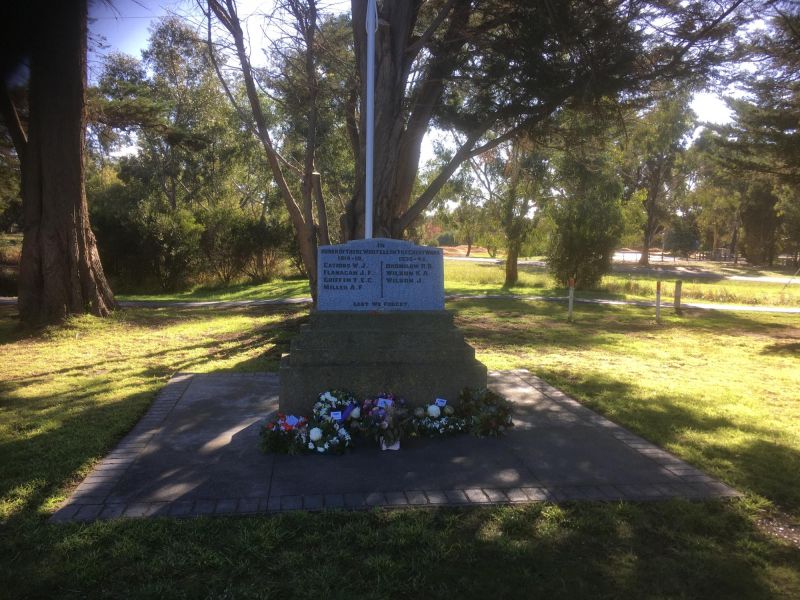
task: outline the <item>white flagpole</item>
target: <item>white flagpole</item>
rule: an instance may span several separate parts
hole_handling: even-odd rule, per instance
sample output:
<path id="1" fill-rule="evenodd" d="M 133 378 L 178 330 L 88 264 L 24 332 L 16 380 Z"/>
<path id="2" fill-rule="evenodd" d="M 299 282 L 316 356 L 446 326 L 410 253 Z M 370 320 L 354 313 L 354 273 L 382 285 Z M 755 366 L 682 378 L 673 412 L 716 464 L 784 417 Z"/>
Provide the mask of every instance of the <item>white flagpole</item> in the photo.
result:
<path id="1" fill-rule="evenodd" d="M 374 97 L 375 75 L 375 35 L 377 28 L 377 7 L 376 0 L 368 0 L 366 19 L 367 47 L 367 79 L 366 102 L 366 170 L 365 193 L 365 239 L 371 239 L 373 228 L 373 185 L 374 153 Z"/>

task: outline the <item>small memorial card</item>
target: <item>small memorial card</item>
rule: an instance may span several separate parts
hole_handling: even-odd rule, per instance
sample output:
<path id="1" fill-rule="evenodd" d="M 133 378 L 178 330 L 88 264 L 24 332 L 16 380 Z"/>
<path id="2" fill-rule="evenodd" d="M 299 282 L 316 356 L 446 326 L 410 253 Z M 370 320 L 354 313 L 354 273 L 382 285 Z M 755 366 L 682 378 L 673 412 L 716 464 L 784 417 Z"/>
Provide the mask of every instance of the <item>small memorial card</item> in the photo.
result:
<path id="1" fill-rule="evenodd" d="M 290 426 L 291 427 L 293 427 L 297 425 L 299 421 L 299 419 L 293 415 L 288 415 L 285 420 L 286 424 Z"/>
<path id="2" fill-rule="evenodd" d="M 342 419 L 342 411 L 332 411 L 330 414 L 331 419 L 337 421 L 341 421 Z"/>
<path id="3" fill-rule="evenodd" d="M 444 408 L 447 404 L 447 399 L 437 398 L 435 401 L 435 405 L 439 407 L 440 408 Z"/>
<path id="4" fill-rule="evenodd" d="M 391 407 L 393 403 L 393 400 L 385 398 L 378 398 L 377 401 L 377 407 L 385 409 Z"/>

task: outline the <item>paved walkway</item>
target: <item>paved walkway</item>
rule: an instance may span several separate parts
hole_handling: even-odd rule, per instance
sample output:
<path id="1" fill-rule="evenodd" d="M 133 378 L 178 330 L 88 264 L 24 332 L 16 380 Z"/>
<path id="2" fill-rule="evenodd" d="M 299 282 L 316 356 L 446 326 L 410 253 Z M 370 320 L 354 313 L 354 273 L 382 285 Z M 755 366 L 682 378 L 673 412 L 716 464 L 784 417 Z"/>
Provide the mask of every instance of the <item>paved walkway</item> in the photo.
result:
<path id="1" fill-rule="evenodd" d="M 344 456 L 275 456 L 262 454 L 257 447 L 260 424 L 277 406 L 278 384 L 277 374 L 179 374 L 173 377 L 129 435 L 98 465 L 51 518 L 55 522 L 166 515 L 179 517 L 219 514 L 267 513 L 291 510 L 358 509 L 371 507 L 456 506 L 578 500 L 614 501 L 657 500 L 673 497 L 704 498 L 736 496 L 737 492 L 654 445 L 611 422 L 523 370 L 491 373 L 490 385 L 515 403 L 515 428 L 501 439 L 479 439 L 465 435 L 439 440 L 409 440 L 400 452 L 383 452 L 366 443 Z"/>

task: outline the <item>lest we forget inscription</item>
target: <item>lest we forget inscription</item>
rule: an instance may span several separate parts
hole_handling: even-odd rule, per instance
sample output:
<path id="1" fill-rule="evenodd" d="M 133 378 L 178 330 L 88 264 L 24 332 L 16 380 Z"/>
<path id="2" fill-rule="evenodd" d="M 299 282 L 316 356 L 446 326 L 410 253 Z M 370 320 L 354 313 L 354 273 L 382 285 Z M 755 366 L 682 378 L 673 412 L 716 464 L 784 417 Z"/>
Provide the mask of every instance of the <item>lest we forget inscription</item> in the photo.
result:
<path id="1" fill-rule="evenodd" d="M 425 311 L 444 310 L 444 292 L 443 251 L 439 248 L 419 246 L 406 241 L 382 238 L 355 240 L 345 244 L 318 247 L 318 288 L 317 311 Z"/>

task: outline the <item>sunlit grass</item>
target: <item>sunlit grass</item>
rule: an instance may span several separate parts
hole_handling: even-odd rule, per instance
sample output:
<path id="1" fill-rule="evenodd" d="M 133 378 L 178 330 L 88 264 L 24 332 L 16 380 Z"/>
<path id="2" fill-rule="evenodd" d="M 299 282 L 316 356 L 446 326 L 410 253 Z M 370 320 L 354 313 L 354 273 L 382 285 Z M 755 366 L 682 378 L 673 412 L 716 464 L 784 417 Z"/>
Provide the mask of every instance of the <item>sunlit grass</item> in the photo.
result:
<path id="1" fill-rule="evenodd" d="M 144 412 L 158 390 L 176 371 L 260 371 L 276 369 L 281 351 L 285 351 L 295 313 L 290 311 L 218 311 L 160 309 L 120 311 L 108 320 L 87 316 L 70 319 L 65 326 L 47 329 L 32 337 L 17 333 L 9 322 L 13 309 L 3 306 L 3 367 L 0 379 L 0 443 L 5 448 L 0 471 L 0 520 L 27 506 L 47 511 L 63 498 L 67 490 L 54 483 L 68 484 L 87 473 L 93 461 L 101 457 L 113 440 L 121 438 Z"/>
<path id="2" fill-rule="evenodd" d="M 491 369 L 526 368 L 575 395 L 585 403 L 728 482 L 771 501 L 800 517 L 800 322 L 796 316 L 785 315 L 690 312 L 681 317 L 665 313 L 661 326 L 655 323 L 651 308 L 577 306 L 574 323 L 567 323 L 563 306 L 496 299 L 490 307 L 485 302 L 464 301 L 454 304 L 459 316 L 458 323 L 476 348 L 480 359 Z"/>
<path id="3" fill-rule="evenodd" d="M 143 309 L 119 311 L 112 319 L 76 318 L 63 327 L 28 333 L 17 328 L 14 308 L 0 307 L 0 346 L 4 355 L 0 381 L 0 579 L 7 597 L 180 597 L 421 598 L 541 596 L 551 598 L 795 598 L 800 596 L 800 553 L 760 533 L 755 523 L 770 503 L 800 515 L 800 408 L 796 390 L 800 388 L 800 332 L 796 317 L 696 312 L 654 323 L 651 309 L 578 306 L 575 323 L 566 323 L 563 306 L 510 300 L 452 302 L 459 325 L 489 368 L 526 367 L 585 402 L 747 493 L 747 498 L 731 502 L 589 503 L 455 510 L 306 514 L 216 519 L 115 521 L 63 526 L 48 525 L 45 519 L 86 472 L 132 427 L 174 371 L 274 371 L 306 309 Z"/>
<path id="4" fill-rule="evenodd" d="M 445 290 L 447 294 L 473 294 L 543 296 L 565 296 L 566 290 L 558 285 L 543 267 L 520 265 L 518 284 L 510 288 L 504 287 L 505 274 L 503 265 L 463 261 L 445 260 Z M 800 285 L 727 280 L 723 279 L 693 278 L 685 276 L 682 285 L 682 299 L 692 301 L 773 306 L 800 306 Z M 307 281 L 303 279 L 277 279 L 269 283 L 195 288 L 182 292 L 166 294 L 122 294 L 118 296 L 120 300 L 158 301 L 225 301 L 294 298 L 310 296 Z M 676 277 L 666 274 L 661 276 L 645 273 L 618 273 L 604 277 L 598 289 L 576 291 L 577 298 L 610 298 L 626 300 L 655 300 L 656 280 L 662 280 L 662 302 L 672 303 Z"/>
<path id="5" fill-rule="evenodd" d="M 467 293 L 561 296 L 565 295 L 566 290 L 556 284 L 555 280 L 542 267 L 520 266 L 519 283 L 511 288 L 504 288 L 504 265 L 445 261 L 445 285 L 447 293 Z M 800 306 L 800 285 L 785 285 L 781 283 L 772 283 L 695 278 L 682 277 L 682 298 L 687 301 L 696 300 L 708 302 L 761 305 Z M 633 300 L 655 300 L 657 280 L 662 280 L 662 302 L 672 302 L 676 279 L 674 275 L 659 275 L 641 273 L 625 274 L 606 275 L 596 290 L 581 290 L 576 292 L 577 297 L 600 297 Z"/>

